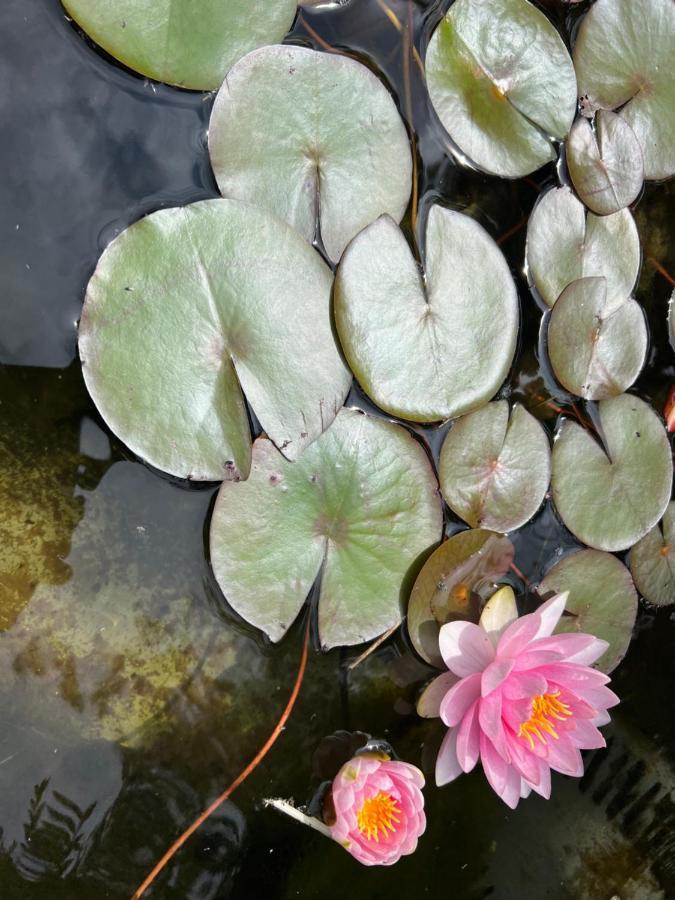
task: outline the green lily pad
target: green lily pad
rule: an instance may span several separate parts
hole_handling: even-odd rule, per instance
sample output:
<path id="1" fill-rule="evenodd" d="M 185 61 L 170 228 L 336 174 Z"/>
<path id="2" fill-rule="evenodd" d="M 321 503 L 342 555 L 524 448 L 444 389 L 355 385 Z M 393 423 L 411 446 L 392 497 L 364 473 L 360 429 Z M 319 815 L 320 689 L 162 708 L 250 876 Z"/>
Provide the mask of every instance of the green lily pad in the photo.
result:
<path id="1" fill-rule="evenodd" d="M 317 253 L 288 226 L 266 212 L 235 201 L 207 200 L 182 208 L 162 210 L 140 220 L 117 237 L 104 252 L 88 287 L 79 331 L 79 348 L 87 387 L 108 425 L 132 450 L 154 466 L 179 477 L 201 480 L 247 477 L 250 463 L 250 431 L 243 389 L 264 429 L 290 459 L 295 459 L 330 423 L 344 401 L 352 378 L 342 363 L 332 332 L 329 309 L 332 275 Z"/>
<path id="2" fill-rule="evenodd" d="M 611 672 L 625 656 L 632 635 L 637 613 L 638 597 L 629 571 L 618 559 L 609 553 L 593 550 L 580 550 L 567 555 L 549 570 L 537 589 L 540 594 L 569 592 L 564 614 L 557 626 L 556 633 L 577 632 L 591 634 L 608 642 L 610 646 L 595 665 L 604 672 Z"/>
<path id="3" fill-rule="evenodd" d="M 576 108 L 576 81 L 571 59 L 557 31 L 541 12 L 525 0 L 456 0 L 431 37 L 426 57 L 426 72 L 429 95 L 442 124 L 463 153 L 480 168 L 490 173 L 507 177 L 519 177 L 527 174 L 557 157 L 552 138 L 564 139 L 572 123 Z"/>
<path id="4" fill-rule="evenodd" d="M 648 532 L 630 551 L 630 567 L 636 586 L 644 598 L 655 605 L 663 606 L 675 603 L 675 502 L 671 502 L 668 507 L 661 523 Z"/>
<path id="5" fill-rule="evenodd" d="M 608 304 L 606 279 L 602 277 L 589 277 L 573 282 L 563 292 L 552 310 L 548 328 L 548 351 L 554 373 L 562 385 L 572 393 L 589 400 L 600 400 L 621 394 L 635 381 L 644 364 L 648 345 L 648 334 L 643 310 L 632 297 L 608 315 L 605 311 Z"/>
<path id="6" fill-rule="evenodd" d="M 646 179 L 664 179 L 675 173 L 675 82 L 672 77 L 675 30 L 675 6 L 671 0 L 597 0 L 583 19 L 577 35 L 574 50 L 574 62 L 584 111 L 589 114 L 598 109 L 620 109 L 619 113 L 635 132 L 643 152 Z"/>
<path id="7" fill-rule="evenodd" d="M 201 0 L 197 3 L 179 0 L 62 0 L 67 12 L 96 43 L 122 63 L 148 77 L 182 87 L 199 90 L 214 90 L 219 87 L 231 66 L 247 53 L 263 45 L 280 42 L 291 26 L 296 12 L 296 0 Z"/>
<path id="8" fill-rule="evenodd" d="M 566 146 L 566 160 L 571 179 L 578 194 L 586 206 L 599 215 L 608 215 L 630 205 L 640 193 L 644 177 L 644 168 L 640 144 L 630 125 L 619 115 L 607 110 L 599 110 L 595 117 L 595 132 L 587 118 L 579 118 L 572 127 Z"/>
<path id="9" fill-rule="evenodd" d="M 627 209 L 602 217 L 586 212 L 584 207 L 567 186 L 547 191 L 536 204 L 529 221 L 527 232 L 526 257 L 530 280 L 545 303 L 551 308 L 567 285 L 584 277 L 601 276 L 606 278 L 608 299 L 606 313 L 613 311 L 629 298 L 637 279 L 641 259 L 639 238 L 633 217 Z"/>
<path id="10" fill-rule="evenodd" d="M 564 419 L 554 444 L 552 458 L 552 491 L 555 505 L 565 525 L 581 541 L 596 549 L 612 551 L 624 550 L 638 541 L 656 524 L 663 514 L 670 498 L 672 482 L 672 464 L 669 442 L 661 421 L 648 404 L 633 395 L 625 394 L 598 402 L 600 443 L 596 438 L 574 421 Z"/>
<path id="11" fill-rule="evenodd" d="M 515 352 L 519 315 L 517 294 L 507 263 L 496 244 L 476 221 L 461 213 L 433 205 L 429 213 L 426 235 L 426 278 L 421 273 L 402 232 L 390 218 L 383 216 L 359 234 L 347 248 L 337 273 L 334 294 L 335 321 L 346 359 L 366 393 L 383 409 L 402 418 L 417 421 L 436 421 L 461 414 L 477 407 L 494 395 L 506 377 Z"/>
<path id="12" fill-rule="evenodd" d="M 320 239 L 330 259 L 337 262 L 350 239 L 384 212 L 399 222 L 407 207 L 411 190 L 412 160 L 408 136 L 392 97 L 379 79 L 363 65 L 345 56 L 322 53 L 296 46 L 274 46 L 252 52 L 231 69 L 214 103 L 209 130 L 209 149 L 216 180 L 223 196 L 246 200 L 272 212 L 291 224 L 310 242 Z"/>
<path id="13" fill-rule="evenodd" d="M 550 479 L 550 450 L 547 436 L 539 422 L 518 403 L 510 415 L 508 402 L 503 400 L 491 403 L 455 422 L 445 439 L 440 456 L 439 477 L 443 496 L 452 510 L 474 528 L 480 527 L 499 532 L 507 532 L 519 528 L 533 516 L 543 501 Z"/>
<path id="14" fill-rule="evenodd" d="M 510 540 L 502 535 L 482 528 L 457 533 L 446 540 L 428 559 L 416 579 L 410 598 L 407 617 L 407 627 L 413 645 L 420 656 L 432 665 L 444 667 L 438 644 L 438 635 L 442 625 L 451 620 L 465 620 L 478 622 L 481 606 L 495 591 L 497 580 L 507 572 L 514 556 L 514 549 Z"/>
<path id="15" fill-rule="evenodd" d="M 331 427 L 291 465 L 264 436 L 254 443 L 251 476 L 245 483 L 224 482 L 218 496 L 210 528 L 211 558 L 215 576 L 228 602 L 244 619 L 265 632 L 274 642 L 281 639 L 296 617 L 317 576 L 321 573 L 318 620 L 321 645 L 326 649 L 339 645 L 352 645 L 374 638 L 399 622 L 408 578 L 418 559 L 441 539 L 442 511 L 435 476 L 423 448 L 401 427 L 350 409 L 342 409 Z"/>

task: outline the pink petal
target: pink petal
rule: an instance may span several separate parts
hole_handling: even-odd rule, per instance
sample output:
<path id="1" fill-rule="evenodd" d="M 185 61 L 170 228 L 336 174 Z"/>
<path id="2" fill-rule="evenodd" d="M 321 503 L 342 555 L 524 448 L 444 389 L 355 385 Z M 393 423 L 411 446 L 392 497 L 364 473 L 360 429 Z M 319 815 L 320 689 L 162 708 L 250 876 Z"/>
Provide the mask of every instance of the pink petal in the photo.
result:
<path id="1" fill-rule="evenodd" d="M 480 733 L 480 752 L 481 762 L 487 779 L 494 791 L 500 796 L 505 788 L 508 765 L 505 760 L 501 757 L 485 734 Z"/>
<path id="2" fill-rule="evenodd" d="M 507 739 L 510 753 L 511 764 L 518 773 L 531 784 L 539 784 L 539 759 L 531 753 L 514 733 L 508 733 Z"/>
<path id="3" fill-rule="evenodd" d="M 534 614 L 539 617 L 540 624 L 537 636 L 538 638 L 550 636 L 553 632 L 558 622 L 564 611 L 569 592 L 564 592 L 553 597 L 538 608 Z"/>
<path id="4" fill-rule="evenodd" d="M 521 653 L 536 636 L 539 629 L 540 622 L 536 614 L 523 616 L 511 623 L 501 636 L 497 648 L 497 657 L 502 658 L 514 657 Z"/>
<path id="5" fill-rule="evenodd" d="M 590 665 L 577 659 L 577 655 L 593 657 L 590 662 L 595 661 L 609 646 L 607 642 L 599 640 L 592 635 L 572 633 L 564 633 L 539 639 L 532 643 L 531 650 L 551 650 L 562 654 L 565 662 L 572 662 L 583 665 Z M 596 651 L 597 655 L 593 656 Z"/>
<path id="6" fill-rule="evenodd" d="M 566 740 L 562 739 L 547 744 L 547 762 L 551 768 L 561 773 L 575 777 L 581 777 L 583 774 L 583 762 L 579 750 Z"/>
<path id="7" fill-rule="evenodd" d="M 456 621 L 445 624 L 441 627 L 439 635 L 439 646 L 441 654 L 448 668 L 460 677 L 464 677 L 483 670 L 494 658 L 494 649 L 487 633 L 474 623 L 462 621 Z"/>
<path id="8" fill-rule="evenodd" d="M 592 724 L 597 727 L 601 727 L 610 723 L 611 719 L 609 713 L 605 710 L 601 710 L 596 716 L 591 719 Z"/>
<path id="9" fill-rule="evenodd" d="M 443 699 L 452 686 L 458 682 L 458 677 L 453 673 L 448 671 L 439 675 L 430 682 L 423 690 L 417 702 L 417 712 L 419 716 L 431 718 L 436 717 L 440 715 L 440 704 Z"/>
<path id="10" fill-rule="evenodd" d="M 594 642 L 588 646 L 585 650 L 580 651 L 568 657 L 567 661 L 573 663 L 590 666 L 594 663 L 605 653 L 609 646 L 608 642 L 598 638 L 594 638 Z"/>
<path id="11" fill-rule="evenodd" d="M 553 651 L 525 651 L 518 656 L 514 663 L 514 671 L 520 672 L 538 668 L 547 664 L 559 661 L 561 658 L 561 654 Z"/>
<path id="12" fill-rule="evenodd" d="M 571 743 L 580 749 L 598 749 L 606 746 L 605 739 L 592 722 L 586 719 L 577 719 L 574 729 L 569 732 L 568 737 Z"/>
<path id="13" fill-rule="evenodd" d="M 456 752 L 457 728 L 452 728 L 446 734 L 440 748 L 436 762 L 435 773 L 435 778 L 437 786 L 442 786 L 452 781 L 462 773 L 462 769 L 459 763 Z"/>
<path id="14" fill-rule="evenodd" d="M 503 695 L 505 699 L 512 700 L 530 699 L 534 696 L 540 695 L 546 692 L 547 686 L 547 681 L 538 671 L 527 671 L 514 673 L 508 680 L 503 688 Z"/>
<path id="15" fill-rule="evenodd" d="M 523 779 L 521 779 L 521 783 L 520 794 L 521 799 L 526 799 L 530 794 L 532 790 L 531 786 Z"/>
<path id="16" fill-rule="evenodd" d="M 481 678 L 481 693 L 483 697 L 488 695 L 501 685 L 511 672 L 514 665 L 513 660 L 509 659 L 497 659 L 489 664 L 483 672 Z"/>
<path id="17" fill-rule="evenodd" d="M 529 782 L 530 785 L 533 790 L 545 799 L 549 799 L 551 792 L 551 783 L 550 768 L 544 760 L 538 759 L 539 771 L 539 778 L 537 783 Z"/>
<path id="18" fill-rule="evenodd" d="M 469 707 L 480 696 L 481 674 L 474 673 L 456 683 L 447 693 L 440 705 L 440 715 L 443 722 L 449 727 L 456 725 L 461 721 Z"/>
<path id="19" fill-rule="evenodd" d="M 501 795 L 501 799 L 512 809 L 516 808 L 520 799 L 521 793 L 521 778 L 514 768 L 509 766 L 507 771 L 507 775 L 504 789 Z"/>
<path id="20" fill-rule="evenodd" d="M 577 693 L 582 692 L 587 688 L 601 687 L 607 684 L 611 679 L 604 673 L 586 666 L 579 666 L 566 662 L 556 662 L 540 667 L 537 673 L 544 676 L 548 682 L 554 682 L 569 688 Z"/>
<path id="21" fill-rule="evenodd" d="M 500 692 L 495 692 L 480 701 L 479 708 L 479 724 L 481 729 L 487 736 L 493 744 L 498 753 L 508 762 L 509 756 L 502 719 L 502 698 Z"/>
<path id="22" fill-rule="evenodd" d="M 479 740 L 480 732 L 478 716 L 479 703 L 476 701 L 464 717 L 457 730 L 456 752 L 461 769 L 466 773 L 470 772 L 475 766 L 479 755 Z"/>

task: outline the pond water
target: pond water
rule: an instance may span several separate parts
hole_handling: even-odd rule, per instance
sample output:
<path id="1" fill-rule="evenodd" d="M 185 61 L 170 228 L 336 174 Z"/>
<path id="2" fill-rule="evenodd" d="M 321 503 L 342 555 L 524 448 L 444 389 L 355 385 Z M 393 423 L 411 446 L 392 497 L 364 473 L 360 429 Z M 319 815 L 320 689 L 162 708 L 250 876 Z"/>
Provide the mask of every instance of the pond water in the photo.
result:
<path id="1" fill-rule="evenodd" d="M 217 485 L 179 485 L 146 468 L 105 428 L 86 392 L 76 356 L 76 326 L 85 286 L 100 253 L 114 235 L 145 212 L 217 195 L 205 147 L 212 97 L 149 83 L 113 62 L 76 32 L 56 0 L 4 0 L 0 12 L 0 165 L 0 671 L 0 899 L 5 900 L 126 900 L 167 846 L 242 769 L 271 731 L 292 687 L 301 654 L 302 621 L 278 647 L 267 644 L 229 610 L 210 573 L 205 537 Z M 356 900 L 414 897 L 503 898 L 663 898 L 675 896 L 673 681 L 675 677 L 672 612 L 641 606 L 635 636 L 613 683 L 623 701 L 606 731 L 608 750 L 588 754 L 586 775 L 579 780 L 555 776 L 551 801 L 532 796 L 513 813 L 495 796 L 478 770 L 445 789 L 427 789 L 428 827 L 417 853 L 391 869 L 363 869 L 336 845 L 261 806 L 266 795 L 308 800 L 322 777 L 312 754 L 325 736 L 341 729 L 365 731 L 392 742 L 402 758 L 431 768 L 442 728 L 415 716 L 414 697 L 429 673 L 400 637 L 390 640 L 352 671 L 346 666 L 360 651 L 312 652 L 302 692 L 287 728 L 263 764 L 178 854 L 148 896 L 171 899 L 338 897 L 345 889 Z M 520 400 L 553 431 L 558 408 L 567 406 L 535 354 L 541 314 L 522 275 L 526 219 L 540 191 L 557 177 L 553 165 L 516 182 L 483 176 L 452 163 L 425 97 L 411 45 L 421 48 L 444 3 L 386 0 L 401 25 L 400 33 L 378 0 L 356 0 L 352 6 L 305 12 L 291 39 L 346 49 L 383 73 L 417 133 L 422 211 L 434 198 L 475 215 L 500 244 L 517 280 L 523 316 L 520 351 L 503 395 Z M 648 313 L 651 340 L 649 363 L 634 389 L 660 410 L 675 372 L 666 334 L 665 311 L 675 259 L 667 241 L 674 194 L 671 185 L 649 185 L 635 207 L 644 255 L 637 297 Z M 547 505 L 515 538 L 517 566 L 533 583 L 573 540 Z M 543 5 L 568 36 L 578 13 L 553 0 Z M 444 429 L 415 429 L 435 454 Z M 355 387 L 350 402 L 372 409 Z M 461 526 L 448 515 L 448 532 Z"/>

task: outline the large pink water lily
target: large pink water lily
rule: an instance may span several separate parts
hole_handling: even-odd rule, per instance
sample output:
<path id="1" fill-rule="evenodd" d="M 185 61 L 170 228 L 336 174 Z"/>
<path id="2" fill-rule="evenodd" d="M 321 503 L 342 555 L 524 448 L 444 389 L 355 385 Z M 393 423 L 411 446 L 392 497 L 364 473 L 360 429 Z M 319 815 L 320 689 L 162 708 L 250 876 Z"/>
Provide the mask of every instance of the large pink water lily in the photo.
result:
<path id="1" fill-rule="evenodd" d="M 534 612 L 504 624 L 504 616 L 481 617 L 481 624 L 460 621 L 444 624 L 439 633 L 440 652 L 449 670 L 431 683 L 423 698 L 423 715 L 439 714 L 448 729 L 436 762 L 436 784 L 443 785 L 472 770 L 479 759 L 490 785 L 511 809 L 533 790 L 548 799 L 551 788 L 550 769 L 572 776 L 582 776 L 583 766 L 580 750 L 606 746 L 598 727 L 609 722 L 608 709 L 620 701 L 606 686 L 610 679 L 604 674 L 590 667 L 608 647 L 607 642 L 586 634 L 567 633 L 551 636 L 565 607 L 567 593 L 553 597 Z"/>
<path id="2" fill-rule="evenodd" d="M 376 754 L 365 754 L 354 757 L 343 766 L 333 782 L 332 797 L 337 821 L 331 826 L 331 836 L 345 847 L 357 860 L 366 865 L 392 865 L 402 856 L 413 852 L 426 826 L 423 795 L 424 778 L 420 770 L 409 764 Z"/>

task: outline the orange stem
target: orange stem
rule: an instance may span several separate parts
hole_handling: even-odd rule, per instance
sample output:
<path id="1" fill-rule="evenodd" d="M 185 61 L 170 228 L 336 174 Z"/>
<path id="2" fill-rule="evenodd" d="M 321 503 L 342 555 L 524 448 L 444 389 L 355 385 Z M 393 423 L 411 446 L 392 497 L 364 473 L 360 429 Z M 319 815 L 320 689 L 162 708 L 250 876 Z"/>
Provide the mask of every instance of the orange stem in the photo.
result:
<path id="1" fill-rule="evenodd" d="M 307 32 L 319 46 L 321 46 L 325 51 L 333 53 L 338 52 L 319 35 L 309 24 L 302 14 L 300 13 L 298 20 Z"/>
<path id="2" fill-rule="evenodd" d="M 298 697 L 307 664 L 309 639 L 309 630 L 310 624 L 308 619 L 304 639 L 301 660 L 294 686 L 287 704 L 278 722 L 270 736 L 254 758 L 229 786 L 193 823 L 172 845 L 162 857 L 144 881 L 133 894 L 132 900 L 139 900 L 167 864 L 188 839 L 212 814 L 246 779 L 255 769 L 272 747 L 281 733 Z"/>
<path id="3" fill-rule="evenodd" d="M 668 281 L 671 286 L 675 287 L 675 280 L 664 266 L 662 266 L 653 256 L 648 256 L 647 259 L 662 276 Z"/>

